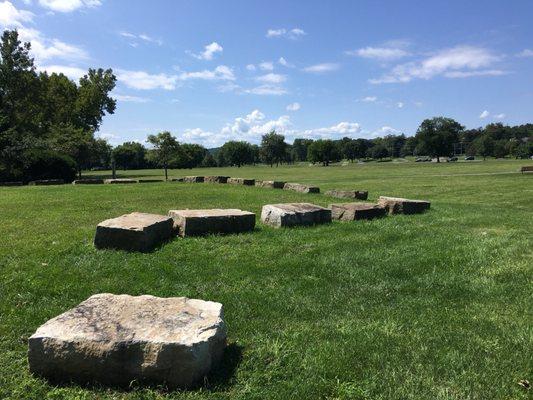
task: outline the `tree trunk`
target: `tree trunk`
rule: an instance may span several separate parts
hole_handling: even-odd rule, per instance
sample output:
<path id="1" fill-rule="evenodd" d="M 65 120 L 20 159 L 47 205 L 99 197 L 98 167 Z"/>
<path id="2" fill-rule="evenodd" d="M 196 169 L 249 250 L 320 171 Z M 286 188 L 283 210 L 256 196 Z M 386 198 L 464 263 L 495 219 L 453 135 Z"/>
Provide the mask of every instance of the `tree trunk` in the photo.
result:
<path id="1" fill-rule="evenodd" d="M 440 163 L 440 158 L 441 157 L 437 156 L 437 163 Z"/>
<path id="2" fill-rule="evenodd" d="M 164 167 L 165 173 L 165 181 L 168 181 L 168 170 L 167 166 Z"/>

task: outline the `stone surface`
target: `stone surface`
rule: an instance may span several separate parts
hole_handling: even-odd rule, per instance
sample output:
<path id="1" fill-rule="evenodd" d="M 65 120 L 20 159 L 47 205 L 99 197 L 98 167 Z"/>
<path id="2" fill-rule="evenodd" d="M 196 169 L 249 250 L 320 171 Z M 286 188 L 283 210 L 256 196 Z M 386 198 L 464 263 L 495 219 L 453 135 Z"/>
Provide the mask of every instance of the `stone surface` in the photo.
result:
<path id="1" fill-rule="evenodd" d="M 129 184 L 138 183 L 138 180 L 132 179 L 122 178 L 118 178 L 116 179 L 105 179 L 104 182 L 106 184 Z"/>
<path id="2" fill-rule="evenodd" d="M 366 200 L 368 197 L 368 191 L 348 190 L 330 190 L 325 192 L 325 195 L 338 198 L 346 198 L 355 199 Z"/>
<path id="3" fill-rule="evenodd" d="M 219 303 L 181 297 L 161 298 L 147 295 L 141 296 L 98 294 L 92 296 L 74 308 L 46 322 L 29 339 L 28 361 L 31 373 L 57 381 L 75 381 L 83 383 L 97 382 L 110 385 L 127 386 L 133 381 L 150 384 L 165 384 L 170 387 L 186 388 L 200 381 L 221 360 L 226 344 L 226 328 L 223 318 L 223 306 Z"/>
<path id="4" fill-rule="evenodd" d="M 319 187 L 314 186 L 310 186 L 297 183 L 285 183 L 284 188 L 282 189 L 295 191 L 303 193 L 320 193 L 320 191 Z"/>
<path id="5" fill-rule="evenodd" d="M 261 221 L 265 224 L 277 227 L 287 227 L 303 225 L 310 225 L 327 223 L 331 222 L 331 210 L 315 205 L 308 203 L 286 203 L 284 204 L 278 204 L 266 205 L 262 207 Z"/>
<path id="6" fill-rule="evenodd" d="M 345 203 L 343 204 L 331 204 L 330 207 L 332 211 L 332 218 L 337 220 L 346 221 L 351 221 L 377 218 L 386 215 L 386 210 L 384 207 L 370 203 Z"/>
<path id="7" fill-rule="evenodd" d="M 204 182 L 209 183 L 227 183 L 227 182 L 229 178 L 228 176 L 207 176 L 204 178 Z"/>
<path id="8" fill-rule="evenodd" d="M 153 183 L 166 182 L 162 179 L 141 179 L 137 182 L 142 183 Z"/>
<path id="9" fill-rule="evenodd" d="M 183 178 L 185 183 L 200 183 L 204 182 L 204 177 L 202 176 L 187 176 Z"/>
<path id="10" fill-rule="evenodd" d="M 23 184 L 23 182 L 0 182 L 0 186 L 22 186 Z"/>
<path id="11" fill-rule="evenodd" d="M 173 182 L 184 182 L 184 178 L 182 177 L 178 178 L 174 178 L 170 180 Z"/>
<path id="12" fill-rule="evenodd" d="M 129 251 L 135 251 L 146 252 L 150 251 L 158 245 L 168 240 L 172 236 L 173 230 L 173 221 L 171 217 L 160 215 L 135 212 L 115 218 L 106 220 L 98 224 L 94 241 L 95 247 L 100 249 L 107 248 L 117 249 Z"/>
<path id="13" fill-rule="evenodd" d="M 286 182 L 280 181 L 272 181 L 266 180 L 264 181 L 256 181 L 255 185 L 259 187 L 268 188 L 284 189 L 283 188 Z"/>
<path id="14" fill-rule="evenodd" d="M 31 186 L 50 185 L 61 185 L 65 183 L 63 179 L 49 179 L 45 180 L 39 180 L 31 181 L 27 184 Z"/>
<path id="15" fill-rule="evenodd" d="M 211 234 L 216 234 L 239 233 L 253 230 L 255 226 L 255 214 L 250 212 L 237 209 L 202 209 L 200 210 L 170 210 L 168 215 L 174 219 L 174 228 L 180 236 L 189 236 Z"/>
<path id="16" fill-rule="evenodd" d="M 430 208 L 430 202 L 421 200 L 414 200 L 402 198 L 388 197 L 384 196 L 380 196 L 378 200 L 378 205 L 385 207 L 389 214 L 409 214 L 422 213 Z"/>
<path id="17" fill-rule="evenodd" d="M 85 179 L 75 180 L 71 183 L 75 185 L 86 184 L 103 184 L 105 180 L 101 179 L 93 178 L 87 178 L 89 179 Z"/>
<path id="18" fill-rule="evenodd" d="M 227 181 L 228 184 L 244 185 L 249 186 L 254 186 L 255 184 L 255 179 L 235 178 L 229 178 Z"/>

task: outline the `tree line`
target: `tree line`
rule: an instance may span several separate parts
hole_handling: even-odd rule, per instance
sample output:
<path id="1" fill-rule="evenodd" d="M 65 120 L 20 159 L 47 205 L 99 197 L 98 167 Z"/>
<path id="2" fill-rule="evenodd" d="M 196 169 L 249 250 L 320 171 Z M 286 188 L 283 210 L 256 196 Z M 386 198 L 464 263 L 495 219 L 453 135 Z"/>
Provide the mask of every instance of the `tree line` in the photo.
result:
<path id="1" fill-rule="evenodd" d="M 91 69 L 76 83 L 63 74 L 38 72 L 30 55 L 31 43 L 20 43 L 17 31 L 4 31 L 1 39 L 0 50 L 0 181 L 58 178 L 72 180 L 85 169 L 108 169 L 112 167 L 124 169 L 163 168 L 167 177 L 169 168 L 179 168 L 240 166 L 261 163 L 271 166 L 299 162 L 319 163 L 325 166 L 341 160 L 386 160 L 392 158 L 411 156 L 447 157 L 457 154 L 478 155 L 484 157 L 504 157 L 527 158 L 533 154 L 533 123 L 511 127 L 499 123 L 480 128 L 467 130 L 459 123 L 450 118 L 439 117 L 423 120 L 414 136 L 392 135 L 370 139 L 345 137 L 339 140 L 296 138 L 292 144 L 287 143 L 284 136 L 274 131 L 264 134 L 259 145 L 241 141 L 228 141 L 218 149 L 207 149 L 199 144 L 181 143 L 169 131 L 147 136 L 147 146 L 137 142 L 129 142 L 113 147 L 106 141 L 95 137 L 104 116 L 115 112 L 116 102 L 109 93 L 115 88 L 116 78 L 111 69 Z"/>

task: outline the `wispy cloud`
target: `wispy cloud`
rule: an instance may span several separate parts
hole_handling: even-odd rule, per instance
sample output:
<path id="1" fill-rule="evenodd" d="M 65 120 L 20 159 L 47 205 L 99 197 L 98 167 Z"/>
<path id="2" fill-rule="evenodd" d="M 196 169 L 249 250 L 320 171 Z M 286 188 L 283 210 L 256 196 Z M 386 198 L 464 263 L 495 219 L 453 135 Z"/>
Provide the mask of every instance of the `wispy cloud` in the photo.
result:
<path id="1" fill-rule="evenodd" d="M 57 12 L 71 12 L 83 8 L 91 8 L 99 6 L 103 3 L 99 0 L 39 0 L 39 4 L 43 7 Z"/>
<path id="2" fill-rule="evenodd" d="M 294 64 L 288 62 L 284 57 L 280 57 L 278 60 L 278 63 L 283 66 L 289 68 L 293 68 L 294 66 Z"/>
<path id="3" fill-rule="evenodd" d="M 360 102 L 365 102 L 372 103 L 377 101 L 377 96 L 367 96 L 358 100 Z"/>
<path id="4" fill-rule="evenodd" d="M 121 102 L 143 103 L 147 103 L 151 101 L 151 99 L 143 97 L 127 95 L 117 94 L 112 94 L 112 97 L 116 99 Z"/>
<path id="5" fill-rule="evenodd" d="M 356 56 L 364 58 L 372 59 L 376 59 L 382 61 L 389 61 L 399 59 L 408 56 L 410 53 L 405 50 L 400 48 L 380 47 L 365 47 L 357 50 L 353 50 L 345 51 L 345 54 L 352 56 Z"/>
<path id="6" fill-rule="evenodd" d="M 524 49 L 524 50 L 517 54 L 516 56 L 518 57 L 522 57 L 524 58 L 529 57 L 533 57 L 533 50 L 529 49 Z"/>
<path id="7" fill-rule="evenodd" d="M 0 3 L 0 24 L 5 27 L 13 27 L 15 28 L 22 27 L 24 23 L 30 23 L 33 21 L 34 15 L 32 12 L 24 10 L 20 10 L 15 7 L 10 1 L 4 1 Z"/>
<path id="8" fill-rule="evenodd" d="M 268 29 L 266 36 L 268 38 L 278 38 L 283 37 L 288 38 L 292 40 L 295 40 L 302 37 L 306 35 L 306 33 L 303 29 L 299 28 L 288 29 L 284 28 L 280 28 L 276 29 Z"/>
<path id="9" fill-rule="evenodd" d="M 288 93 L 286 89 L 279 85 L 264 84 L 266 85 L 262 85 L 249 89 L 245 89 L 243 92 L 245 93 L 259 95 L 269 95 L 278 96 L 283 95 Z"/>
<path id="10" fill-rule="evenodd" d="M 131 40 L 130 45 L 134 47 L 137 47 L 139 41 L 143 41 L 147 43 L 152 43 L 160 46 L 164 43 L 161 39 L 157 39 L 150 36 L 146 34 L 136 34 L 126 31 L 120 31 L 119 35 L 127 39 Z"/>
<path id="11" fill-rule="evenodd" d="M 212 42 L 204 47 L 204 51 L 198 54 L 190 53 L 192 56 L 198 59 L 203 60 L 212 60 L 217 53 L 222 53 L 223 51 L 223 47 L 219 44 L 216 42 Z"/>
<path id="12" fill-rule="evenodd" d="M 44 65 L 38 67 L 38 70 L 47 72 L 50 74 L 55 73 L 59 74 L 63 74 L 67 77 L 76 81 L 86 74 L 87 74 L 87 70 L 80 68 L 71 66 L 53 65 Z"/>
<path id="13" fill-rule="evenodd" d="M 286 76 L 284 75 L 272 73 L 267 73 L 269 74 L 262 75 L 255 78 L 256 81 L 264 83 L 270 83 L 277 84 L 282 83 L 286 81 Z"/>
<path id="14" fill-rule="evenodd" d="M 286 110 L 289 111 L 296 111 L 300 110 L 301 106 L 298 102 L 295 102 L 288 105 L 287 104 Z"/>
<path id="15" fill-rule="evenodd" d="M 488 117 L 490 114 L 488 110 L 484 110 L 479 116 L 480 119 L 484 119 Z"/>
<path id="16" fill-rule="evenodd" d="M 323 73 L 335 71 L 339 69 L 340 68 L 339 64 L 333 63 L 320 63 L 322 64 L 317 64 L 309 66 L 303 69 L 304 72 L 315 73 Z"/>

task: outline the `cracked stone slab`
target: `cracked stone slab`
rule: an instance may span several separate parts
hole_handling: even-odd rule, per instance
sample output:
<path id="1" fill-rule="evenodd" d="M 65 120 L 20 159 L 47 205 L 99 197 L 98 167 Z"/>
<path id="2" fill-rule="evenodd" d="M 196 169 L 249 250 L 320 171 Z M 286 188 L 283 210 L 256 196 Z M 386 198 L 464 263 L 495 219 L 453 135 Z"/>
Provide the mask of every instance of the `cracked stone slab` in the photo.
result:
<path id="1" fill-rule="evenodd" d="M 169 216 L 135 212 L 115 218 L 106 220 L 98 224 L 94 240 L 95 247 L 99 249 L 109 248 L 130 251 L 134 251 L 147 252 L 152 250 L 160 244 L 170 239 L 173 233 L 173 220 Z"/>
<path id="2" fill-rule="evenodd" d="M 86 184 L 84 185 L 91 184 L 103 184 L 104 182 L 104 180 L 103 179 L 93 178 L 89 178 L 87 179 L 83 179 L 75 180 L 71 183 L 74 185 L 81 185 Z"/>
<path id="3" fill-rule="evenodd" d="M 115 179 L 105 179 L 104 182 L 106 184 L 129 184 L 138 183 L 138 180 L 125 178 L 119 178 Z"/>
<path id="4" fill-rule="evenodd" d="M 300 184 L 298 183 L 285 183 L 283 189 L 288 190 L 290 190 L 302 193 L 320 193 L 320 191 L 319 187 Z"/>
<path id="5" fill-rule="evenodd" d="M 256 217 L 254 213 L 237 209 L 201 209 L 197 210 L 170 210 L 169 215 L 174 221 L 174 228 L 181 237 L 190 236 L 212 234 L 221 234 L 238 233 L 252 231 L 255 227 L 255 221 Z"/>
<path id="6" fill-rule="evenodd" d="M 387 212 L 390 214 L 411 214 L 422 213 L 430 208 L 430 202 L 423 200 L 416 200 L 401 198 L 382 196 L 380 196 L 378 200 L 378 204 L 386 208 Z"/>
<path id="7" fill-rule="evenodd" d="M 325 195 L 338 198 L 347 198 L 352 199 L 367 200 L 368 196 L 368 191 L 350 190 L 330 190 L 325 192 Z"/>
<path id="8" fill-rule="evenodd" d="M 332 218 L 337 220 L 346 221 L 351 221 L 378 218 L 386 215 L 386 211 L 385 207 L 371 203 L 345 203 L 343 204 L 331 204 L 330 207 L 332 211 Z"/>
<path id="9" fill-rule="evenodd" d="M 320 206 L 308 203 L 286 203 L 282 204 L 275 204 L 262 206 L 261 221 L 265 224 L 275 227 L 283 227 L 302 226 L 329 223 L 332 219 L 331 210 Z"/>
<path id="10" fill-rule="evenodd" d="M 286 182 L 280 181 L 264 180 L 262 181 L 257 181 L 255 182 L 255 186 L 266 188 L 284 189 L 283 188 Z"/>
<path id="11" fill-rule="evenodd" d="M 226 328 L 223 317 L 223 306 L 219 303 L 182 297 L 162 298 L 146 295 L 138 296 L 105 294 L 94 295 L 70 310 L 48 321 L 37 329 L 28 342 L 28 360 L 31 373 L 57 381 L 75 381 L 83 383 L 97 382 L 115 386 L 127 386 L 133 381 L 150 384 L 162 384 L 172 387 L 187 388 L 200 381 L 221 359 L 226 343 Z"/>
<path id="12" fill-rule="evenodd" d="M 222 184 L 227 183 L 227 182 L 230 177 L 226 176 L 207 176 L 204 178 L 204 182 L 209 183 L 220 183 Z"/>
<path id="13" fill-rule="evenodd" d="M 255 179 L 235 178 L 229 178 L 227 181 L 228 184 L 242 185 L 249 186 L 254 186 L 255 184 Z"/>

